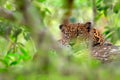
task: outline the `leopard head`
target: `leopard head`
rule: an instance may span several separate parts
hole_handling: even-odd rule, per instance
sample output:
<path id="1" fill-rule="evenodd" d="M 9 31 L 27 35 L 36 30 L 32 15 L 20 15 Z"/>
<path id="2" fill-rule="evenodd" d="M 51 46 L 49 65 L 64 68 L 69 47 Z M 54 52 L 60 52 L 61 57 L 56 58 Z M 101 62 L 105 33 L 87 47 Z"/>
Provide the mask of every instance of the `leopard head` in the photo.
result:
<path id="1" fill-rule="evenodd" d="M 83 38 L 88 35 L 91 29 L 91 22 L 86 22 L 85 24 L 81 23 L 69 24 L 71 23 L 67 24 L 62 24 L 59 26 L 59 30 L 60 29 L 62 33 L 64 38 L 69 38 L 70 39 L 77 38 L 79 35 L 79 37 L 83 37 Z"/>
<path id="2" fill-rule="evenodd" d="M 68 39 L 72 39 L 76 37 L 77 35 L 76 34 L 77 30 L 77 26 L 76 28 L 74 24 L 63 24 L 59 26 L 59 28 L 61 31 L 64 38 Z"/>

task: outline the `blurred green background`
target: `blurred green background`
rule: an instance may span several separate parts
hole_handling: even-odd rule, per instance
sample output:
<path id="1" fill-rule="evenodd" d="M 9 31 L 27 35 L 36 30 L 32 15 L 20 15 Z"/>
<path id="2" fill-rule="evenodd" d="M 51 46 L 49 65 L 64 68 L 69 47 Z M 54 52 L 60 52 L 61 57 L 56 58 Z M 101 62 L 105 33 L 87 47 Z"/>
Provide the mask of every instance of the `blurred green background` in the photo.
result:
<path id="1" fill-rule="evenodd" d="M 31 36 L 32 29 L 31 28 L 27 28 L 26 25 L 22 25 L 18 24 L 21 19 L 21 15 L 17 8 L 17 4 L 22 1 L 20 0 L 0 0 L 0 8 L 13 12 L 15 16 L 18 21 L 15 22 L 11 20 L 6 19 L 2 17 L 0 17 L 0 80 L 120 80 L 120 62 L 116 62 L 109 64 L 102 64 L 98 61 L 90 58 L 89 51 L 85 45 L 85 42 L 81 43 L 81 46 L 74 46 L 72 49 L 70 56 L 64 59 L 64 58 L 59 55 L 58 55 L 56 51 L 50 49 L 47 53 L 48 54 L 44 53 L 42 51 L 37 52 L 38 50 L 35 45 L 34 40 Z M 105 38 L 107 40 L 115 45 L 120 46 L 120 0 L 28 0 L 31 4 L 36 10 L 41 19 L 41 23 L 49 30 L 49 34 L 55 39 L 55 41 L 59 40 L 61 37 L 61 33 L 59 29 L 59 25 L 63 22 L 64 18 L 69 17 L 69 21 L 72 23 L 76 23 L 79 22 L 84 23 L 88 21 L 90 21 L 93 23 L 94 27 L 101 31 Z M 35 56 L 36 61 L 33 60 L 34 56 L 36 53 L 40 53 L 39 55 Z M 34 18 L 36 18 L 36 13 L 32 13 L 34 14 Z M 31 9 L 31 11 L 35 9 L 29 8 Z M 43 25 L 37 25 L 41 27 Z M 41 56 L 41 54 L 46 54 Z M 24 1 L 28 1 L 26 0 L 21 0 Z M 22 2 L 21 5 L 23 4 Z M 41 38 L 43 37 L 42 35 Z M 49 38 L 48 41 L 49 43 Z M 65 52 L 68 53 L 70 52 Z"/>

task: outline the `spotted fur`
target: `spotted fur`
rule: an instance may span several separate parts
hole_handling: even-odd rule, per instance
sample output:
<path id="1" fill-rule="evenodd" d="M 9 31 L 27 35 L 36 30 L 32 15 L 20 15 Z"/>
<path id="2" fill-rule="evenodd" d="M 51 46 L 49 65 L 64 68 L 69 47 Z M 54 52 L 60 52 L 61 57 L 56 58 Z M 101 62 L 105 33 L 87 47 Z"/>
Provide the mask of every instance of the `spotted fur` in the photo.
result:
<path id="1" fill-rule="evenodd" d="M 98 30 L 94 28 L 92 28 L 92 26 L 91 22 L 87 22 L 84 24 L 85 23 L 80 23 L 70 24 L 72 23 L 65 24 L 61 24 L 59 27 L 61 31 L 63 39 L 64 40 L 69 42 L 73 39 L 78 38 L 80 38 L 84 40 L 90 40 L 92 42 L 92 46 L 94 46 L 103 45 L 105 41 L 104 38 Z"/>

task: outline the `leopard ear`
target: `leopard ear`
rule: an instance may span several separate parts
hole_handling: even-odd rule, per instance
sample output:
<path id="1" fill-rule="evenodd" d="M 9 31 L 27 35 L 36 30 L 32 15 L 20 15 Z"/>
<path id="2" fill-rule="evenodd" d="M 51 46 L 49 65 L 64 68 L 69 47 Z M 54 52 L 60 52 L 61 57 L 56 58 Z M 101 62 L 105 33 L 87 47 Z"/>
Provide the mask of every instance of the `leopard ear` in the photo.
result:
<path id="1" fill-rule="evenodd" d="M 87 22 L 86 21 L 85 26 L 88 30 L 88 33 L 90 31 L 92 27 L 92 23 L 91 22 Z"/>
<path id="2" fill-rule="evenodd" d="M 59 29 L 62 29 L 63 27 L 62 23 L 60 26 L 59 24 Z"/>

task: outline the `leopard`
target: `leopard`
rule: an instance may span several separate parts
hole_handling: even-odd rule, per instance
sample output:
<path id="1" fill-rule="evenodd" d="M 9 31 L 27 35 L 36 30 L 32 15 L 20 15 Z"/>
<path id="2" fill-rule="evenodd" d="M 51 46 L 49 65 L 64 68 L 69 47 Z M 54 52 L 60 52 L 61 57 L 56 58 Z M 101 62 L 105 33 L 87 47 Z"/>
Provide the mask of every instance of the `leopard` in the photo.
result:
<path id="1" fill-rule="evenodd" d="M 63 39 L 59 40 L 64 42 L 63 45 L 67 43 L 68 45 L 72 39 L 81 38 L 79 39 L 88 40 L 91 42 L 92 47 L 104 45 L 105 43 L 105 39 L 103 35 L 102 35 L 100 31 L 92 27 L 92 23 L 91 22 L 88 22 L 84 23 L 71 23 L 63 24 L 59 25 L 59 28 L 62 34 L 62 38 Z"/>
<path id="2" fill-rule="evenodd" d="M 71 23 L 63 24 L 59 25 L 59 28 L 62 34 L 62 39 L 59 41 L 61 41 L 63 45 L 69 45 L 72 40 L 75 39 L 79 39 L 85 41 L 87 41 L 91 43 L 89 49 L 91 57 L 92 57 L 98 60 L 102 63 L 107 63 L 112 61 L 113 60 L 112 56 L 115 55 L 116 51 L 115 53 L 115 49 L 116 49 L 118 48 L 111 43 L 112 42 L 107 42 L 107 39 L 106 41 L 103 34 L 102 36 L 102 33 L 98 30 L 94 28 L 91 22 L 87 22 L 85 23 Z M 70 48 L 73 49 L 75 48 Z M 87 50 L 86 47 L 85 49 Z"/>

